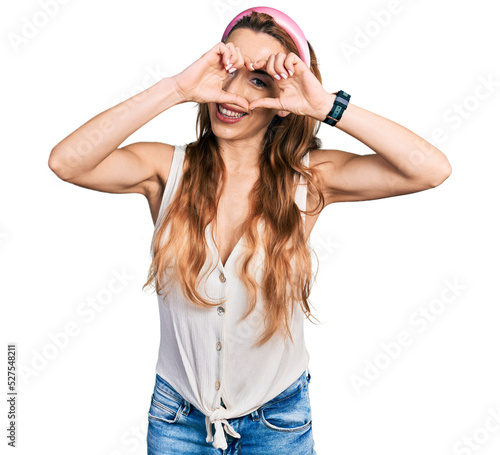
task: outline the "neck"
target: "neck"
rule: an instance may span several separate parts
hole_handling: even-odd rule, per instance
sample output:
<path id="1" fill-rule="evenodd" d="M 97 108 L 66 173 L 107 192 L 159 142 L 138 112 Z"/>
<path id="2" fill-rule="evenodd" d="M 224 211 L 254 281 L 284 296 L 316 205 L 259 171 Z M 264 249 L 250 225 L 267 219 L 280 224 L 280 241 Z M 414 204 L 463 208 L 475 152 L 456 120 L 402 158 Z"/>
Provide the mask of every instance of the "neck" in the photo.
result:
<path id="1" fill-rule="evenodd" d="M 260 140 L 247 140 L 243 141 L 222 139 L 218 138 L 218 146 L 228 174 L 244 175 L 253 174 L 259 170 Z"/>

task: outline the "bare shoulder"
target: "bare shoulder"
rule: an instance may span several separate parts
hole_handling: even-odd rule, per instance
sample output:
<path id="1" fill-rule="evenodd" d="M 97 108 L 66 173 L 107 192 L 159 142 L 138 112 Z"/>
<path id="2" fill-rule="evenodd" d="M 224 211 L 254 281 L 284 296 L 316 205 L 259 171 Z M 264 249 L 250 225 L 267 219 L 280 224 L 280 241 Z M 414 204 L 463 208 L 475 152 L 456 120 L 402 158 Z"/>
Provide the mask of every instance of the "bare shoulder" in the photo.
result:
<path id="1" fill-rule="evenodd" d="M 340 150 L 334 149 L 316 149 L 310 151 L 309 156 L 309 167 L 316 167 L 320 173 L 330 170 L 335 167 L 335 168 L 340 167 L 347 161 L 354 157 L 359 155 L 352 153 Z"/>

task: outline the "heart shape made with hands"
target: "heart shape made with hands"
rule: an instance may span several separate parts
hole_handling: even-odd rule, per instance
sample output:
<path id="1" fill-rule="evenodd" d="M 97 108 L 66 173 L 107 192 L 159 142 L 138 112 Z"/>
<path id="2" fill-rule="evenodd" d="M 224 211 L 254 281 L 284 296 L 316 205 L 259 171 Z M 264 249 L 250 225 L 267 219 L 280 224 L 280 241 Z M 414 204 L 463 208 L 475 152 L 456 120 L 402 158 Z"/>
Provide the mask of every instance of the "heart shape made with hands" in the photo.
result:
<path id="1" fill-rule="evenodd" d="M 296 54 L 292 53 L 287 54 L 281 53 L 276 54 L 271 54 L 267 59 L 263 59 L 252 63 L 248 57 L 244 56 L 244 64 L 250 71 L 263 70 L 268 74 L 275 79 L 276 84 L 279 89 L 278 97 L 265 97 L 254 100 L 249 103 L 249 110 L 260 108 L 274 109 L 301 115 L 311 115 L 317 111 L 317 106 L 323 103 L 325 99 L 329 94 L 307 66 Z"/>

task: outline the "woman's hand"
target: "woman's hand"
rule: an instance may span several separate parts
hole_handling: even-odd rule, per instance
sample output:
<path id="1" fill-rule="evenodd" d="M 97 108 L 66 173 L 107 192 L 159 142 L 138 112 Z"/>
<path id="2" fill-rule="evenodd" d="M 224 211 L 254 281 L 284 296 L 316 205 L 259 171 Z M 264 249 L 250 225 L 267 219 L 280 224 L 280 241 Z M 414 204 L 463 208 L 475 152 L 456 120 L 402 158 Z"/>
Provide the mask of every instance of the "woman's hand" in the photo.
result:
<path id="1" fill-rule="evenodd" d="M 279 53 L 270 55 L 267 60 L 260 60 L 253 64 L 253 69 L 263 69 L 274 78 L 279 89 L 278 98 L 260 98 L 251 102 L 249 108 L 253 109 L 259 107 L 286 111 L 297 114 L 309 116 L 321 121 L 325 119 L 333 104 L 335 96 L 325 90 L 322 85 L 302 60 L 294 53 Z"/>
<path id="2" fill-rule="evenodd" d="M 228 93 L 222 90 L 223 82 L 227 78 L 228 74 L 245 65 L 250 63 L 249 59 L 243 59 L 240 50 L 231 43 L 225 44 L 220 42 L 183 71 L 172 78 L 176 86 L 178 92 L 183 102 L 191 101 L 199 103 L 206 103 L 211 102 L 233 104 L 238 105 L 246 111 L 250 110 L 249 109 L 248 101 L 240 95 Z"/>

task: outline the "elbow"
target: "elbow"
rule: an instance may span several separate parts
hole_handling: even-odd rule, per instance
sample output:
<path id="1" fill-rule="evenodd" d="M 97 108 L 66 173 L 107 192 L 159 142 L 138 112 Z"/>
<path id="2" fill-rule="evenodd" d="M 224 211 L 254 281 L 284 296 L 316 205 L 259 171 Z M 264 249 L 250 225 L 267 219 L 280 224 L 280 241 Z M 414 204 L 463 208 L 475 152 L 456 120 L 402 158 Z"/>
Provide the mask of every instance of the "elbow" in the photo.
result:
<path id="1" fill-rule="evenodd" d="M 442 184 L 452 173 L 452 169 L 451 165 L 447 159 L 445 158 L 442 163 L 438 166 L 436 166 L 432 169 L 430 173 L 431 175 L 429 181 L 429 185 L 431 188 L 436 187 Z"/>
<path id="2" fill-rule="evenodd" d="M 67 166 L 61 165 L 61 158 L 59 158 L 55 152 L 55 149 L 52 149 L 51 153 L 48 160 L 48 167 L 56 176 L 65 181 L 69 180 L 70 177 Z"/>

